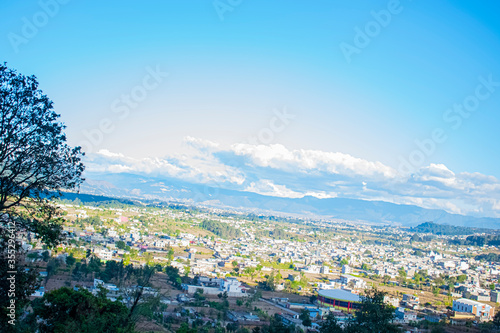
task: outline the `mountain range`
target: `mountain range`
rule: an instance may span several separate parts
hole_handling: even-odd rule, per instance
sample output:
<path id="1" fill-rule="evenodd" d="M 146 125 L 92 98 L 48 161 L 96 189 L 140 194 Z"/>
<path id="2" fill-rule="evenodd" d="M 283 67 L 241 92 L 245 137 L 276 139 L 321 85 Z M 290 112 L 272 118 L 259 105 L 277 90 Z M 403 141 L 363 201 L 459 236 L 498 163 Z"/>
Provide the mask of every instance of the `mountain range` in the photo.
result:
<path id="1" fill-rule="evenodd" d="M 128 173 L 86 173 L 86 180 L 79 192 L 88 194 L 130 199 L 147 200 L 159 200 L 168 202 L 189 204 L 223 208 L 232 208 L 245 211 L 294 216 L 305 218 L 323 218 L 356 221 L 363 223 L 385 224 L 412 227 L 424 222 L 429 221 L 440 224 L 481 228 L 500 229 L 500 218 L 480 217 L 453 214 L 437 209 L 427 209 L 413 205 L 396 204 L 382 201 L 370 201 L 346 198 L 318 198 L 310 196 L 299 198 L 287 198 L 267 196 L 249 192 L 221 188 L 214 185 L 197 184 L 170 178 L 140 175 Z"/>

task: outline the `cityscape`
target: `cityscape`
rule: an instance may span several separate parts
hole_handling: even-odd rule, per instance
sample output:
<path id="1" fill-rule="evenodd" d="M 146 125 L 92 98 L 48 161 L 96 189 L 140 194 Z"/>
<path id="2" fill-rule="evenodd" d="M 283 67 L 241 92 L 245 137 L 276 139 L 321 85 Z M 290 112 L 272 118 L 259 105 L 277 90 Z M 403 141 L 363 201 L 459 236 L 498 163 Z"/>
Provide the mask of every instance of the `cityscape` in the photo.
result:
<path id="1" fill-rule="evenodd" d="M 278 0 L 134 1 L 4 0 L 0 7 L 0 333 L 460 333 L 500 332 L 500 164 L 498 124 L 500 120 L 500 5 L 497 1 L 321 0 L 311 2 Z"/>

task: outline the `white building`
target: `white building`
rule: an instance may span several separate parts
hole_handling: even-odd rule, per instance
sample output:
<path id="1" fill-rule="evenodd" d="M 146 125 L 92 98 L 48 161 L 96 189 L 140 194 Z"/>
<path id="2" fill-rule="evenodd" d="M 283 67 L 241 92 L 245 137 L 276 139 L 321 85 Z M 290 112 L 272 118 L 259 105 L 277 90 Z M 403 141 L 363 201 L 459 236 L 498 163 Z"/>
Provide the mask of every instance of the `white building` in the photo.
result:
<path id="1" fill-rule="evenodd" d="M 479 317 L 483 320 L 490 320 L 494 315 L 494 307 L 475 301 L 467 299 L 461 298 L 463 299 L 454 300 L 452 309 L 453 311 L 471 313 Z"/>
<path id="2" fill-rule="evenodd" d="M 342 268 L 342 274 L 351 274 L 353 272 L 351 267 L 348 265 L 343 265 Z"/>
<path id="3" fill-rule="evenodd" d="M 220 280 L 220 285 L 217 287 L 210 287 L 193 285 L 181 284 L 182 289 L 186 291 L 191 294 L 195 293 L 198 289 L 202 289 L 204 294 L 213 295 L 217 295 L 226 292 L 228 296 L 233 297 L 244 297 L 248 296 L 246 292 L 247 288 L 243 287 L 239 281 L 233 277 Z M 217 278 L 213 280 L 218 280 Z"/>
<path id="4" fill-rule="evenodd" d="M 346 274 L 344 274 L 340 276 L 340 281 L 342 285 L 347 285 L 352 284 L 353 286 L 353 288 L 362 289 L 366 288 L 366 283 L 363 279 Z"/>

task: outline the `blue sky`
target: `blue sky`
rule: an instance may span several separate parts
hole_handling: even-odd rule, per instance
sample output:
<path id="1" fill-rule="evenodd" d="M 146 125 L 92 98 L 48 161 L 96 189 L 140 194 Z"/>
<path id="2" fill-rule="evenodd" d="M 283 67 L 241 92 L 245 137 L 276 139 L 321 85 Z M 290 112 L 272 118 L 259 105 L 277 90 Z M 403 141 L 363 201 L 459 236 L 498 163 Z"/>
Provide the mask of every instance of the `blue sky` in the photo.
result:
<path id="1" fill-rule="evenodd" d="M 228 156 L 245 156 L 245 163 L 234 167 L 245 180 L 240 185 L 242 189 L 273 193 L 270 184 L 301 194 L 318 190 L 324 194 L 413 203 L 465 213 L 499 216 L 500 198 L 498 187 L 500 156 L 498 152 L 500 109 L 500 22 L 500 4 L 496 1 L 339 1 L 180 1 L 21 1 L 5 0 L 0 3 L 0 49 L 3 60 L 22 73 L 36 75 L 66 124 L 69 141 L 86 149 L 90 158 L 101 150 L 105 152 L 96 161 L 111 153 L 126 156 L 129 162 L 156 158 L 169 161 L 203 161 L 193 172 L 204 175 L 216 163 L 226 165 Z M 266 151 L 266 161 L 275 160 L 287 150 L 304 169 L 302 173 L 293 174 L 297 165 L 271 165 L 255 157 L 258 151 Z M 420 184 L 411 194 L 396 186 L 385 184 L 397 171 L 400 184 Z M 356 166 L 371 162 L 378 171 L 355 170 L 344 165 L 347 155 L 357 159 L 352 161 Z M 272 126 L 277 112 L 285 110 L 294 117 L 283 126 Z M 304 166 L 309 155 L 301 152 L 323 152 L 315 157 L 324 161 L 310 170 Z M 346 191 L 324 186 L 346 176 L 352 186 Z M 481 186 L 490 186 L 479 194 L 481 202 L 471 204 L 468 195 Z M 473 111 L 455 112 L 453 106 L 464 104 Z M 135 94 L 136 99 L 127 106 L 123 96 Z M 429 186 L 429 173 L 441 175 Z M 440 190 L 423 194 L 426 185 Z M 448 186 L 443 193 L 436 183 Z M 262 148 L 243 149 L 241 144 Z M 346 48 L 357 51 L 346 56 Z M 208 144 L 212 150 L 199 150 Z"/>

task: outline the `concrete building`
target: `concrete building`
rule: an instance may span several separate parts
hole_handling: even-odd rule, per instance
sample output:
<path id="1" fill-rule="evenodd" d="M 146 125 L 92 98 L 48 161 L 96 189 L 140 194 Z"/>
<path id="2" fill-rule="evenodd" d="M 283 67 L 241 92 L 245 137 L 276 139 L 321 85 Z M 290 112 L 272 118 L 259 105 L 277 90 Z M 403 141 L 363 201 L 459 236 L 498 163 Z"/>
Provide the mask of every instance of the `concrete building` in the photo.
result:
<path id="1" fill-rule="evenodd" d="M 348 265 L 343 265 L 342 268 L 342 274 L 351 274 L 352 272 L 352 268 Z"/>
<path id="2" fill-rule="evenodd" d="M 458 312 L 472 313 L 478 317 L 482 320 L 490 320 L 494 315 L 494 307 L 475 301 L 463 298 L 462 299 L 454 300 L 452 310 Z"/>

